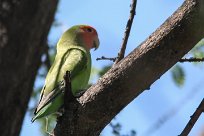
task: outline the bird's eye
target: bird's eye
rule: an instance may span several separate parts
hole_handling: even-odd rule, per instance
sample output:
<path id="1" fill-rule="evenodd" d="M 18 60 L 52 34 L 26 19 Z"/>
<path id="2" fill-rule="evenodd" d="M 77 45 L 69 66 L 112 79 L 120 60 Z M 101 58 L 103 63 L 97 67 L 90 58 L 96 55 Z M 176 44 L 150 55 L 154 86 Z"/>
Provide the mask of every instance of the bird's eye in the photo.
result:
<path id="1" fill-rule="evenodd" d="M 87 28 L 87 32 L 92 32 L 93 30 L 91 28 Z"/>

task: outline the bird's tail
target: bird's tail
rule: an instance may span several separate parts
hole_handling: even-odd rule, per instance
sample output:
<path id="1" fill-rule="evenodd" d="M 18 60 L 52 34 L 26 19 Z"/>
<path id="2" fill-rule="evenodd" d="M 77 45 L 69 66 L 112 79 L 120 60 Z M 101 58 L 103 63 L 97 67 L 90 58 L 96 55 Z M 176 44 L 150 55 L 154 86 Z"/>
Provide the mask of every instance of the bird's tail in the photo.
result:
<path id="1" fill-rule="evenodd" d="M 37 118 L 35 115 L 31 120 L 32 124 Z"/>

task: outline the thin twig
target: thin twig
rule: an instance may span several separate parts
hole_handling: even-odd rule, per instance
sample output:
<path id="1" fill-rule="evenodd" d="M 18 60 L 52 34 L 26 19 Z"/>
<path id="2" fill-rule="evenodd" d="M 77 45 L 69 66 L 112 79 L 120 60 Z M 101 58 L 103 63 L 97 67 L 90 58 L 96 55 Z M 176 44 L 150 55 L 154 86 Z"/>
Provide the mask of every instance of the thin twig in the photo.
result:
<path id="1" fill-rule="evenodd" d="M 183 58 L 185 59 L 181 59 L 178 61 L 182 63 L 185 62 L 204 62 L 204 58 Z"/>
<path id="2" fill-rule="evenodd" d="M 203 99 L 194 113 L 191 117 L 191 118 L 182 132 L 179 136 L 188 136 L 188 135 L 195 124 L 202 112 L 204 112 L 204 99 Z"/>
<path id="3" fill-rule="evenodd" d="M 66 71 L 65 75 L 64 76 L 65 85 L 64 98 L 64 103 L 65 109 L 68 109 L 69 105 L 68 107 L 70 100 L 71 102 L 74 98 L 75 100 L 75 98 L 72 93 L 71 82 L 70 71 Z"/>
<path id="4" fill-rule="evenodd" d="M 120 60 L 124 58 L 124 56 L 128 40 L 130 32 L 134 18 L 134 17 L 136 13 L 135 9 L 136 11 L 136 8 L 137 0 L 132 0 L 131 8 L 130 12 L 130 16 L 127 23 L 125 31 L 123 40 L 120 51 L 118 54 L 118 56 L 115 62 L 115 64 L 119 62 Z"/>
<path id="5" fill-rule="evenodd" d="M 116 58 L 108 58 L 104 56 L 103 56 L 100 58 L 95 59 L 98 61 L 99 60 L 109 60 L 115 62 Z"/>
<path id="6" fill-rule="evenodd" d="M 184 58 L 179 60 L 179 62 L 183 63 L 184 62 L 204 62 L 204 58 L 195 58 L 191 57 L 193 58 Z M 95 59 L 98 61 L 99 60 L 109 60 L 115 62 L 117 58 L 110 58 L 103 56 L 100 58 Z"/>
<path id="7" fill-rule="evenodd" d="M 177 113 L 190 102 L 194 99 L 195 99 L 195 98 L 201 90 L 201 85 L 202 87 L 204 78 L 201 79 L 201 80 L 192 87 L 192 89 L 190 89 L 188 94 L 178 102 L 177 103 L 176 105 L 167 111 L 166 112 L 166 113 L 162 115 L 162 116 L 158 118 L 156 122 L 151 125 L 142 135 L 143 136 L 147 136 L 152 135 L 168 122 L 171 118 L 177 114 L 179 114 Z"/>
<path id="8" fill-rule="evenodd" d="M 102 56 L 101 58 L 97 58 L 96 60 L 98 61 L 99 60 L 109 60 L 115 62 L 115 64 L 119 62 L 120 60 L 124 58 L 124 56 L 128 40 L 130 32 L 134 18 L 134 17 L 136 13 L 135 9 L 136 11 L 136 8 L 137 0 L 132 0 L 131 8 L 130 10 L 130 14 L 126 27 L 123 40 L 120 51 L 118 54 L 118 56 L 114 58 L 110 58 Z"/>

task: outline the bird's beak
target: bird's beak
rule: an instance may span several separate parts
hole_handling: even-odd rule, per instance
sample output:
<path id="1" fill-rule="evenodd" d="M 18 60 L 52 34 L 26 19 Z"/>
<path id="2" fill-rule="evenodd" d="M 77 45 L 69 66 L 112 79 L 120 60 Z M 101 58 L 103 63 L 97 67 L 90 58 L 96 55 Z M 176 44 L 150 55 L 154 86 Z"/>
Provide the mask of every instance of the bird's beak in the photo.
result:
<path id="1" fill-rule="evenodd" d="M 98 49 L 100 42 L 98 38 L 98 36 L 96 36 L 94 40 L 94 44 L 93 42 L 94 46 L 93 44 L 94 51 Z"/>

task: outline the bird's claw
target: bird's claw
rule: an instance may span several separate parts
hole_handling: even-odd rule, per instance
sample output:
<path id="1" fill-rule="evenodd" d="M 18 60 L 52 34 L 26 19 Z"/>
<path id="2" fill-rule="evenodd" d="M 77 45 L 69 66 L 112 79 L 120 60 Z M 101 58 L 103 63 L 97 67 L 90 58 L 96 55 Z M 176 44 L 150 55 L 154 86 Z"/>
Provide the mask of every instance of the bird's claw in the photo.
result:
<path id="1" fill-rule="evenodd" d="M 78 94 L 77 92 L 75 96 L 73 97 L 78 98 L 79 98 L 84 94 L 86 90 L 81 90 Z"/>

